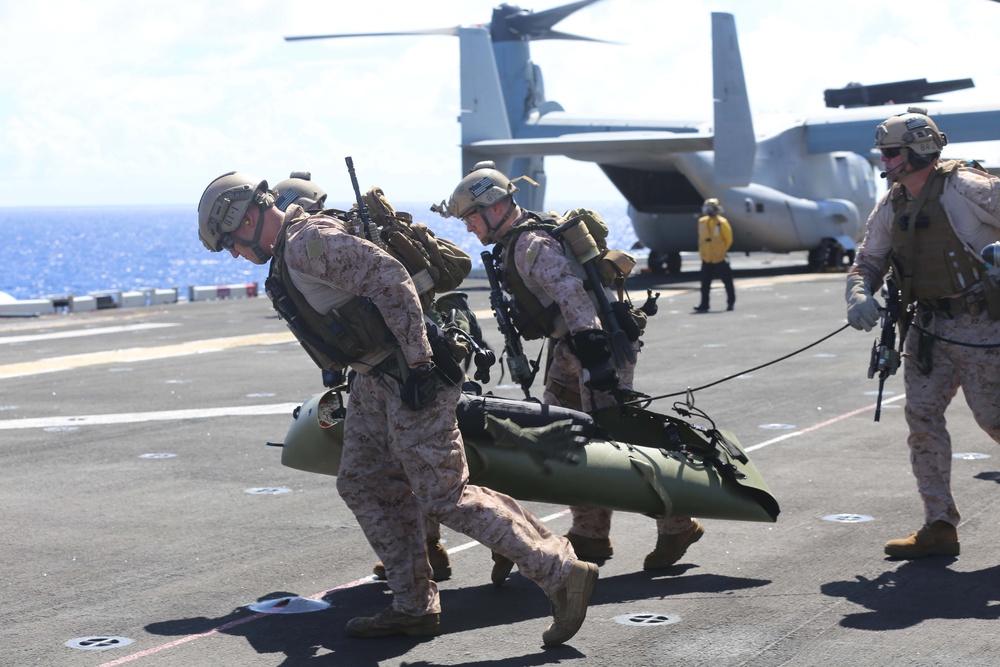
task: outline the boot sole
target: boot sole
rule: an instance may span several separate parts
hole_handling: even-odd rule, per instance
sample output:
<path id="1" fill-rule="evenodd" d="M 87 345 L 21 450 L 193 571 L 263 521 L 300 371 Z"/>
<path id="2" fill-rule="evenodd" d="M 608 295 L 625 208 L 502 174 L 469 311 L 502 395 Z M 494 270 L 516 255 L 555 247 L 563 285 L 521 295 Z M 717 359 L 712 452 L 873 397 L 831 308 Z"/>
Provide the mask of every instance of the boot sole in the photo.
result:
<path id="1" fill-rule="evenodd" d="M 884 551 L 887 556 L 900 559 L 912 559 L 935 556 L 947 556 L 952 557 L 960 555 L 960 546 L 957 542 L 956 544 L 942 545 L 918 549 L 907 547 L 894 547 L 886 546 Z"/>

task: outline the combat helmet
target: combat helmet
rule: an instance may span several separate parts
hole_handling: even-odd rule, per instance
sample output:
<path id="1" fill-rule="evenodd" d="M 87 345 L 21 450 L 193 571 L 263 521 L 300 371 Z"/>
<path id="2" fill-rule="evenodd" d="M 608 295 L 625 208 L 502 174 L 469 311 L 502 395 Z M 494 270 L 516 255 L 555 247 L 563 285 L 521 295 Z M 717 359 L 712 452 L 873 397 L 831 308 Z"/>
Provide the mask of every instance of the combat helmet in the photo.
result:
<path id="1" fill-rule="evenodd" d="M 705 200 L 702 207 L 702 211 L 704 215 L 720 215 L 724 210 L 719 200 L 719 199 L 713 197 Z"/>
<path id="2" fill-rule="evenodd" d="M 311 173 L 304 171 L 293 171 L 288 178 L 276 184 L 274 188 L 277 193 L 274 206 L 283 211 L 293 204 L 297 204 L 307 211 L 321 211 L 324 207 L 327 193 L 321 188 L 311 181 Z"/>
<path id="3" fill-rule="evenodd" d="M 946 135 L 939 131 L 935 123 L 926 113 L 926 109 L 910 106 L 905 113 L 894 115 L 878 125 L 875 134 L 875 145 L 876 149 L 899 148 L 908 148 L 912 156 L 920 156 L 928 164 L 937 157 L 944 146 L 948 143 Z"/>
<path id="4" fill-rule="evenodd" d="M 491 161 L 483 161 L 476 164 L 467 176 L 463 178 L 454 191 L 448 203 L 447 211 L 451 216 L 461 219 L 470 214 L 474 209 L 491 206 L 504 199 L 513 195 L 518 189 L 508 177 L 496 169 L 495 163 Z"/>
<path id="5" fill-rule="evenodd" d="M 218 177 L 211 182 L 202 194 L 198 207 L 199 227 L 199 237 L 206 248 L 212 252 L 221 252 L 225 246 L 225 237 L 235 231 L 244 219 L 251 205 L 258 205 L 263 211 L 274 205 L 274 195 L 268 191 L 268 182 L 243 173 L 232 171 Z"/>

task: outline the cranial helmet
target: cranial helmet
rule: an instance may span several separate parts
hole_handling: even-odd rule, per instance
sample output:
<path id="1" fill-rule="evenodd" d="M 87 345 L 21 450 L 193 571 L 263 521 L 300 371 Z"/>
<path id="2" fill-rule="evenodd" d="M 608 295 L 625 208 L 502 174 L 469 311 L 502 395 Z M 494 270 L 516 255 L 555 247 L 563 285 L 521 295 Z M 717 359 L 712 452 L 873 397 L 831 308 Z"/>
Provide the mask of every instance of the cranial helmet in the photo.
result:
<path id="1" fill-rule="evenodd" d="M 918 107 L 908 107 L 907 112 L 893 116 L 878 125 L 875 135 L 875 147 L 879 149 L 896 147 L 907 148 L 913 153 L 920 156 L 935 156 L 948 144 L 946 135 L 938 130 L 937 126 L 926 114 L 926 110 Z"/>
<path id="2" fill-rule="evenodd" d="M 276 184 L 275 189 L 277 193 L 274 205 L 284 212 L 291 204 L 297 204 L 307 211 L 318 211 L 323 209 L 327 195 L 325 191 L 311 181 L 311 172 L 296 171 L 291 173 L 290 177 Z"/>
<path id="3" fill-rule="evenodd" d="M 702 208 L 703 215 L 717 215 L 723 212 L 723 208 L 720 202 L 717 198 L 709 198 L 704 201 Z"/>
<path id="4" fill-rule="evenodd" d="M 274 205 L 274 196 L 268 191 L 267 182 L 246 174 L 233 171 L 225 174 L 212 181 L 205 190 L 201 197 L 198 208 L 199 226 L 199 236 L 206 248 L 213 252 L 223 251 L 223 236 L 236 230 L 244 219 L 251 205 L 259 205 L 263 211 Z"/>
<path id="5" fill-rule="evenodd" d="M 518 189 L 509 178 L 495 168 L 495 163 L 491 161 L 484 161 L 476 164 L 473 169 L 456 187 L 448 203 L 448 213 L 452 216 L 460 219 L 468 215 L 474 208 L 491 206 L 504 199 L 513 195 Z"/>

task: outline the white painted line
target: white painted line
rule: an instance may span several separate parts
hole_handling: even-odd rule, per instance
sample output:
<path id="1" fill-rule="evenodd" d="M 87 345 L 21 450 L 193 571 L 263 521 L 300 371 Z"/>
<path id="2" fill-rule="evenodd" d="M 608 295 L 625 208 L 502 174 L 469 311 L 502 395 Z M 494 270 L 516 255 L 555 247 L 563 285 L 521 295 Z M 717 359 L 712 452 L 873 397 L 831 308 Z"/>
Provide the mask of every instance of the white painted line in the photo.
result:
<path id="1" fill-rule="evenodd" d="M 144 323 L 142 324 L 126 325 L 94 328 L 16 336 L 0 337 L 0 344 L 10 344 L 41 341 L 118 333 L 126 333 L 168 327 L 179 326 L 179 323 Z"/>
<path id="2" fill-rule="evenodd" d="M 61 371 L 102 364 L 129 363 L 214 352 L 240 347 L 255 345 L 269 345 L 287 343 L 295 340 L 290 332 L 258 334 L 186 342 L 177 344 L 153 347 L 141 347 L 49 358 L 30 362 L 17 363 L 0 366 L 0 379 L 7 379 Z"/>
<path id="3" fill-rule="evenodd" d="M 874 410 L 876 406 L 872 405 L 860 408 L 817 424 L 803 430 L 792 432 L 750 447 L 744 449 L 745 452 L 750 452 L 790 438 L 806 434 L 864 412 Z M 904 398 L 906 394 L 901 394 L 882 400 L 883 405 L 895 402 Z"/>
<path id="4" fill-rule="evenodd" d="M 88 415 L 0 420 L 0 430 L 47 428 L 71 426 L 85 426 L 139 423 L 157 421 L 167 421 L 235 416 L 255 416 L 281 414 L 290 415 L 302 403 L 283 403 L 277 404 L 226 407 L 203 409 L 191 409 L 151 412 Z"/>

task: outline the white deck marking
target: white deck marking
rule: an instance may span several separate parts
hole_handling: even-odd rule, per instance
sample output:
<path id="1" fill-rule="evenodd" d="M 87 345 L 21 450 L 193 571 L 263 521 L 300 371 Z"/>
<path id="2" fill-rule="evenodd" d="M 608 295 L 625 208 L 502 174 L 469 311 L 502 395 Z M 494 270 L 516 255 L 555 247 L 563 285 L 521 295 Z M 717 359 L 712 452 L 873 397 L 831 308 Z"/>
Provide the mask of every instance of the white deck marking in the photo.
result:
<path id="1" fill-rule="evenodd" d="M 188 409 L 135 413 L 114 413 L 104 414 L 0 420 L 0 430 L 6 430 L 118 424 L 126 424 L 156 421 L 168 421 L 211 418 L 231 416 L 253 416 L 283 414 L 291 414 L 294 409 L 300 407 L 301 403 L 282 403 L 276 404 L 238 406 L 200 409 Z"/>
<path id="2" fill-rule="evenodd" d="M 142 323 L 140 324 L 102 327 L 25 335 L 0 337 L 0 345 L 80 337 L 118 333 L 124 333 L 168 327 L 180 326 L 179 323 Z"/>
<path id="3" fill-rule="evenodd" d="M 141 347 L 48 358 L 35 361 L 0 365 L 0 379 L 7 379 L 61 371 L 102 364 L 128 363 L 214 352 L 240 347 L 255 345 L 269 345 L 287 343 L 295 340 L 290 332 L 259 334 L 193 341 L 183 343 L 152 347 Z"/>

